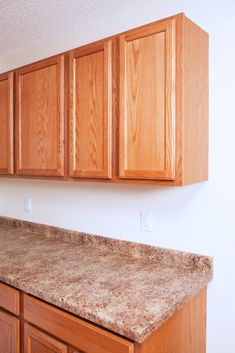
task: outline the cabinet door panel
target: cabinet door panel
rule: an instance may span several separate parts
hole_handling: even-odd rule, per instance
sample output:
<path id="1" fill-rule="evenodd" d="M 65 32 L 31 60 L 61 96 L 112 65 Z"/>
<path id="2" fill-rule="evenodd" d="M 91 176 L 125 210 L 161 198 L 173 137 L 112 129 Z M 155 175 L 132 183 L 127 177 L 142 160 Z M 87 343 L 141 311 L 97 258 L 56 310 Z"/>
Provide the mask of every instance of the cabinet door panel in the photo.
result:
<path id="1" fill-rule="evenodd" d="M 20 353 L 20 326 L 19 319 L 16 318 L 0 310 L 0 352 L 3 353 Z"/>
<path id="2" fill-rule="evenodd" d="M 0 174 L 13 174 L 14 169 L 13 164 L 13 72 L 8 74 L 0 75 Z"/>
<path id="3" fill-rule="evenodd" d="M 175 125 L 175 109 L 174 105 L 175 95 L 175 40 L 174 19 L 156 24 L 150 25 L 143 30 L 139 29 L 128 32 L 120 36 L 120 144 L 119 177 L 124 178 L 151 179 L 174 179 L 175 175 Z"/>
<path id="4" fill-rule="evenodd" d="M 24 329 L 24 353 L 67 353 L 68 349 L 66 345 L 42 332 L 27 324 L 25 324 Z"/>
<path id="5" fill-rule="evenodd" d="M 95 178 L 111 178 L 111 126 L 112 110 L 111 103 L 112 93 L 111 70 L 112 52 L 111 41 L 106 41 L 101 43 L 90 45 L 76 50 L 70 53 L 70 176 L 74 177 Z"/>
<path id="6" fill-rule="evenodd" d="M 16 110 L 17 166 L 17 174 L 43 176 L 62 176 L 64 173 L 64 57 L 60 56 L 54 58 L 48 59 L 39 63 L 33 64 L 21 69 L 16 72 L 16 87 L 17 91 L 16 102 Z"/>

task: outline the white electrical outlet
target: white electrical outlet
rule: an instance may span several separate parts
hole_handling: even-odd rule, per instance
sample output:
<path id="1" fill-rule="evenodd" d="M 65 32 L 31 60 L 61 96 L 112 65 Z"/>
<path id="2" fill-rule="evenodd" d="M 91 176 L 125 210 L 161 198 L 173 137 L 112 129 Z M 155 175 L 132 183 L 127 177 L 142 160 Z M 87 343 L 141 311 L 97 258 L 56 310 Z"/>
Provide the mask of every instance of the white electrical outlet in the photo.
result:
<path id="1" fill-rule="evenodd" d="M 25 197 L 24 200 L 24 211 L 27 212 L 31 212 L 32 210 L 32 199 L 29 197 Z"/>
<path id="2" fill-rule="evenodd" d="M 140 213 L 140 230 L 143 231 L 151 232 L 153 228 L 153 212 L 151 211 L 147 211 L 141 210 Z"/>

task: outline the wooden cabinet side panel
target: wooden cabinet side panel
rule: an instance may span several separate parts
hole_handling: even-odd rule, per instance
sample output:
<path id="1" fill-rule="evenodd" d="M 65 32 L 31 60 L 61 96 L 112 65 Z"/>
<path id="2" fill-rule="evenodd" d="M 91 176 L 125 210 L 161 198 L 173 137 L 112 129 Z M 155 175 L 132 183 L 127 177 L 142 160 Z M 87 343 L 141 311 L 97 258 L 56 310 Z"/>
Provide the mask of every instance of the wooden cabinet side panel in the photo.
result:
<path id="1" fill-rule="evenodd" d="M 18 175 L 55 176 L 64 176 L 64 75 L 64 55 L 48 59 L 38 63 L 30 65 L 16 71 L 16 171 Z"/>
<path id="2" fill-rule="evenodd" d="M 112 178 L 112 147 L 111 143 L 112 139 L 112 41 L 108 40 L 98 44 L 90 45 L 74 51 L 70 52 L 70 176 L 75 177 L 108 178 Z"/>
<path id="3" fill-rule="evenodd" d="M 3 353 L 20 353 L 20 324 L 19 319 L 16 318 L 0 310 L 0 352 Z"/>
<path id="4" fill-rule="evenodd" d="M 14 82 L 14 76 L 13 72 L 8 74 L 0 75 L 0 174 L 13 174 L 14 170 L 13 132 L 14 125 L 13 122 L 14 118 L 13 113 L 14 109 L 13 94 L 14 86 L 13 88 Z"/>
<path id="5" fill-rule="evenodd" d="M 206 297 L 207 289 L 205 288 L 186 304 L 153 334 L 142 344 L 136 344 L 135 349 L 135 353 L 206 353 Z"/>
<path id="6" fill-rule="evenodd" d="M 175 19 L 158 24 L 156 23 L 155 27 L 151 26 L 143 32 L 135 30 L 131 33 L 121 35 L 120 40 L 120 157 L 119 161 L 120 165 L 120 170 L 119 174 L 121 178 L 148 179 L 158 179 L 173 180 L 175 177 L 175 63 L 176 59 L 175 44 L 176 39 L 175 32 Z"/>
<path id="7" fill-rule="evenodd" d="M 188 184 L 208 180 L 208 125 L 209 121 L 208 114 L 208 39 L 208 34 L 186 17 L 184 15 L 183 22 L 183 95 L 184 99 L 183 112 L 183 184 Z"/>

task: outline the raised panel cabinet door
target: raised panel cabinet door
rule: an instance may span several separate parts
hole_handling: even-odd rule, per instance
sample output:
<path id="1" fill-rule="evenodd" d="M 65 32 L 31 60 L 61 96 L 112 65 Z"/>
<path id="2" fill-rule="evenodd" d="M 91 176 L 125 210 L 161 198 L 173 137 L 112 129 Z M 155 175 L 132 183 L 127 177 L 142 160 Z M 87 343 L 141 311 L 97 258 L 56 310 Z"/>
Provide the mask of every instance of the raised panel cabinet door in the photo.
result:
<path id="1" fill-rule="evenodd" d="M 68 353 L 68 346 L 53 338 L 39 330 L 27 324 L 25 324 L 24 329 L 24 353 Z"/>
<path id="2" fill-rule="evenodd" d="M 20 353 L 20 324 L 19 319 L 15 318 L 15 317 L 0 310 L 0 352 L 3 353 Z"/>
<path id="3" fill-rule="evenodd" d="M 0 174 L 13 174 L 14 170 L 13 153 L 13 103 L 14 105 L 13 98 L 13 73 L 6 74 L 0 75 Z"/>
<path id="4" fill-rule="evenodd" d="M 60 55 L 25 67 L 16 71 L 16 171 L 18 175 L 47 176 L 64 176 L 64 56 Z"/>
<path id="5" fill-rule="evenodd" d="M 119 134 L 120 138 L 119 173 L 119 178 L 142 179 L 153 179 L 174 180 L 175 176 L 175 55 L 175 20 L 171 19 L 130 31 L 120 36 L 120 129 Z"/>
<path id="6" fill-rule="evenodd" d="M 70 120 L 69 127 L 70 133 L 69 152 L 70 156 L 69 161 L 69 173 L 71 177 L 90 178 L 112 178 L 111 140 L 112 108 L 112 42 L 109 40 L 92 44 L 70 52 Z"/>

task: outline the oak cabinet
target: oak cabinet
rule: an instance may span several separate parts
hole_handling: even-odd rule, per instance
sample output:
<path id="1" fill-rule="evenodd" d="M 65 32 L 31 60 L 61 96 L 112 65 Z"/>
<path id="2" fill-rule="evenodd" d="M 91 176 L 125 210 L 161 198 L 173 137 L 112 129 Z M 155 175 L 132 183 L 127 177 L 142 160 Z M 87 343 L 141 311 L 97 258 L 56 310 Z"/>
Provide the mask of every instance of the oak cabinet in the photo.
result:
<path id="1" fill-rule="evenodd" d="M 16 70 L 15 97 L 15 174 L 19 176 L 46 177 L 58 177 L 65 180 L 73 180 L 102 181 L 112 183 L 140 183 L 164 185 L 185 185 L 207 180 L 208 176 L 208 34 L 182 13 L 70 51 L 66 53 Z M 13 74 L 0 76 L 0 174 L 13 174 Z"/>
<path id="2" fill-rule="evenodd" d="M 25 323 L 24 328 L 24 353 L 68 353 L 68 346 L 42 332 L 39 330 Z"/>
<path id="3" fill-rule="evenodd" d="M 120 144 L 119 167 L 119 174 L 121 178 L 142 179 L 156 179 L 173 180 L 175 176 L 175 113 L 174 109 L 175 105 L 175 20 L 169 20 L 151 25 L 143 29 L 136 29 L 120 36 Z"/>
<path id="4" fill-rule="evenodd" d="M 112 106 L 112 41 L 108 40 L 92 44 L 70 52 L 70 76 L 69 80 L 70 84 L 70 111 L 69 134 L 70 139 L 69 146 L 69 174 L 71 177 L 90 178 L 112 178 L 112 172 L 111 140 Z"/>
<path id="5" fill-rule="evenodd" d="M 126 32 L 120 36 L 120 120 L 119 141 L 120 145 L 119 162 L 119 175 L 120 179 L 145 180 L 155 180 L 155 182 L 171 185 L 183 185 L 206 180 L 208 176 L 208 34 L 190 20 L 183 13 L 170 18 Z"/>
<path id="6" fill-rule="evenodd" d="M 13 71 L 12 73 L 0 75 L 0 174 L 13 174 L 14 170 L 13 151 Z"/>
<path id="7" fill-rule="evenodd" d="M 20 295 L 18 290 L 9 286 L 5 284 L 0 282 L 0 307 L 17 316 L 20 314 Z"/>
<path id="8" fill-rule="evenodd" d="M 24 295 L 23 298 L 24 307 L 23 314 L 25 320 L 42 330 L 48 332 L 48 334 L 57 337 L 62 341 L 67 343 L 72 347 L 76 347 L 78 351 L 86 353 L 134 353 L 134 344 L 129 340 L 112 333 L 72 315 L 32 297 L 28 295 Z M 24 353 L 32 353 L 27 351 Z"/>
<path id="9" fill-rule="evenodd" d="M 0 310 L 0 352 L 3 353 L 20 353 L 20 326 L 19 319 L 15 317 Z"/>
<path id="10" fill-rule="evenodd" d="M 141 344 L 107 330 L 103 328 L 40 300 L 25 293 L 19 292 L 22 299 L 20 310 L 21 316 L 18 318 L 0 309 L 0 352 L 3 353 L 148 353 L 206 353 L 206 294 L 207 290 L 206 287 L 191 299 L 167 321 L 150 335 Z M 11 287 L 3 284 L 3 291 L 0 287 L 0 292 L 6 293 L 5 288 L 8 287 L 11 292 L 16 290 Z M 4 299 L 3 306 L 11 309 L 12 303 L 12 297 L 8 304 Z M 22 329 L 20 333 L 20 326 Z"/>
<path id="11" fill-rule="evenodd" d="M 48 176 L 64 176 L 64 55 L 42 61 L 38 63 L 27 66 L 16 71 L 16 174 L 21 175 Z"/>

